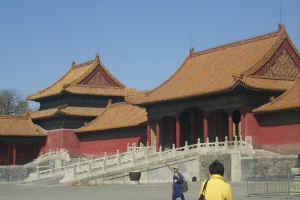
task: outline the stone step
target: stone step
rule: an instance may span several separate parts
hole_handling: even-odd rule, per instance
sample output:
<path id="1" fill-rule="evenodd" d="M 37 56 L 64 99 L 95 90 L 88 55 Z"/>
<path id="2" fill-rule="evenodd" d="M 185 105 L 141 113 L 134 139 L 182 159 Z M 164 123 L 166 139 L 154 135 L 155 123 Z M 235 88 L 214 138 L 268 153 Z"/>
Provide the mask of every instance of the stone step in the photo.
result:
<path id="1" fill-rule="evenodd" d="M 61 176 L 57 176 L 46 178 L 48 179 L 43 179 L 35 181 L 29 182 L 23 182 L 19 184 L 28 185 L 61 185 L 60 180 L 62 180 L 63 176 L 64 175 L 59 175 Z"/>

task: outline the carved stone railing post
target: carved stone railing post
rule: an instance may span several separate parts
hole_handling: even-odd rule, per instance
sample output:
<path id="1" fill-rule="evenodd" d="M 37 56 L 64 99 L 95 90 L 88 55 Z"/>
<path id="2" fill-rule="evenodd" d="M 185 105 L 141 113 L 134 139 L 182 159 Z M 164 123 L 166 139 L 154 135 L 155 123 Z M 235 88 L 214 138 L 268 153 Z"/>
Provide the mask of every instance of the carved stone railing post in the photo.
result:
<path id="1" fill-rule="evenodd" d="M 159 149 L 159 159 L 161 162 L 162 158 L 162 146 L 160 146 Z"/>
<path id="2" fill-rule="evenodd" d="M 135 166 L 135 151 L 133 151 L 131 152 L 132 156 L 132 165 Z"/>
<path id="3" fill-rule="evenodd" d="M 106 171 L 107 159 L 107 152 L 104 153 L 103 167 L 103 171 Z"/>
<path id="4" fill-rule="evenodd" d="M 226 149 L 228 149 L 228 136 L 225 136 L 224 147 Z"/>
<path id="5" fill-rule="evenodd" d="M 40 179 L 40 172 L 39 165 L 37 165 L 36 170 L 37 175 L 37 179 Z"/>
<path id="6" fill-rule="evenodd" d="M 176 148 L 175 144 L 172 144 L 172 150 L 173 158 L 177 157 L 176 156 Z"/>
<path id="7" fill-rule="evenodd" d="M 140 143 L 139 147 L 139 151 L 142 150 L 144 150 L 144 146 L 143 143 Z"/>
<path id="8" fill-rule="evenodd" d="M 77 166 L 79 173 L 81 170 L 81 160 L 80 156 L 78 160 Z"/>
<path id="9" fill-rule="evenodd" d="M 189 150 L 188 145 L 188 141 L 185 141 L 185 144 L 184 151 L 188 151 Z"/>
<path id="10" fill-rule="evenodd" d="M 88 173 L 91 174 L 92 172 L 92 164 L 90 159 L 88 162 Z"/>
<path id="11" fill-rule="evenodd" d="M 197 151 L 200 152 L 201 146 L 201 139 L 199 137 L 197 140 Z"/>
<path id="12" fill-rule="evenodd" d="M 116 158 L 118 167 L 119 166 L 121 165 L 120 154 L 119 149 L 117 149 Z"/>
<path id="13" fill-rule="evenodd" d="M 237 148 L 238 147 L 238 143 L 237 136 L 234 136 L 234 148 Z"/>
<path id="14" fill-rule="evenodd" d="M 219 144 L 218 137 L 216 137 L 215 140 L 215 149 L 217 150 L 219 148 Z"/>
<path id="15" fill-rule="evenodd" d="M 252 145 L 252 137 L 250 136 L 246 136 L 245 140 L 246 144 L 246 146 L 250 147 L 251 149 Z"/>
<path id="16" fill-rule="evenodd" d="M 54 174 L 55 168 L 55 166 L 52 166 L 51 170 L 50 168 L 50 173 Z"/>
<path id="17" fill-rule="evenodd" d="M 148 156 L 148 147 L 150 146 L 147 146 L 144 150 L 144 155 L 146 163 L 149 163 Z"/>
<path id="18" fill-rule="evenodd" d="M 131 144 L 127 143 L 127 152 L 131 151 L 130 150 L 130 145 Z"/>
<path id="19" fill-rule="evenodd" d="M 75 179 L 77 175 L 76 165 L 74 165 L 73 168 L 73 175 Z"/>
<path id="20" fill-rule="evenodd" d="M 205 144 L 206 148 L 209 148 L 209 137 L 207 137 L 206 142 L 206 146 Z"/>

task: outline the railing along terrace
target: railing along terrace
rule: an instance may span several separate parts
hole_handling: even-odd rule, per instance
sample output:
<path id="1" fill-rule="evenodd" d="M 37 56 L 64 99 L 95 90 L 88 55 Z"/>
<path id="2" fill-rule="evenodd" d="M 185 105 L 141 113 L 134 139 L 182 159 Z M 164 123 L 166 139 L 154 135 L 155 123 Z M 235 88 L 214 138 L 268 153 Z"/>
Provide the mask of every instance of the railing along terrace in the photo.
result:
<path id="1" fill-rule="evenodd" d="M 276 197 L 281 196 L 281 199 L 295 199 L 299 200 L 300 198 L 300 182 L 297 177 L 298 176 L 293 175 L 291 171 L 292 170 L 289 166 L 285 166 L 287 167 L 283 170 L 287 172 L 287 174 L 286 175 L 279 177 L 248 177 L 246 180 L 247 192 L 247 196 L 250 197 L 259 197 L 261 198 L 266 197 L 270 198 L 276 196 Z"/>
<path id="2" fill-rule="evenodd" d="M 69 154 L 67 150 L 65 149 L 58 149 L 52 150 L 50 149 L 49 151 L 45 153 L 40 155 L 39 157 L 32 161 L 32 163 L 38 163 L 49 160 L 50 159 L 52 159 L 56 157 L 64 157 L 65 160 L 70 160 Z"/>
<path id="3" fill-rule="evenodd" d="M 130 169 L 142 167 L 152 164 L 164 164 L 169 161 L 177 160 L 196 155 L 203 154 L 210 152 L 215 152 L 230 153 L 233 151 L 239 151 L 242 153 L 247 153 L 252 152 L 251 137 L 246 137 L 246 141 L 238 140 L 236 136 L 233 141 L 228 141 L 226 136 L 224 141 L 219 141 L 217 136 L 214 142 L 210 142 L 208 137 L 205 143 L 202 143 L 199 137 L 197 143 L 189 145 L 187 141 L 186 141 L 184 146 L 176 148 L 174 143 L 171 148 L 163 151 L 161 145 L 158 152 L 155 151 L 155 147 L 149 146 L 141 146 L 137 147 L 134 143 L 132 146 L 128 145 L 127 152 L 121 153 L 117 150 L 115 154 L 111 155 L 104 154 L 104 156 L 81 161 L 80 158 L 78 162 L 68 164 L 64 164 L 60 167 L 44 170 L 37 170 L 37 174 L 36 179 L 47 178 L 56 175 L 64 175 L 62 182 L 74 181 L 107 174 L 119 173 L 126 172 L 126 169 Z"/>

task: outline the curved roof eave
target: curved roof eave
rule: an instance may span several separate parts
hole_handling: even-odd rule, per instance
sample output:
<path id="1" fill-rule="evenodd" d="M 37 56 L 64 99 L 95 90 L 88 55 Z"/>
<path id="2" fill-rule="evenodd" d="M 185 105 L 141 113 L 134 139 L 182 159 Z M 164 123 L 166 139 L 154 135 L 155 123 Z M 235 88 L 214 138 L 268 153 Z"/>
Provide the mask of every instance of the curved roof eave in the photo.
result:
<path id="1" fill-rule="evenodd" d="M 190 55 L 187 57 L 185 59 L 176 72 L 172 74 L 169 78 L 160 85 L 153 89 L 143 96 L 130 98 L 129 97 L 128 101 L 136 105 L 143 105 L 154 104 L 159 102 L 163 102 L 171 100 L 176 100 L 184 98 L 188 98 L 201 95 L 206 95 L 214 93 L 218 93 L 224 90 L 225 91 L 229 89 L 234 86 L 234 82 L 229 83 L 223 88 L 208 92 L 196 93 L 190 95 L 178 96 L 174 98 L 170 96 L 166 98 L 162 98 L 156 97 L 152 99 L 148 97 L 154 96 L 152 94 L 162 88 L 169 82 L 173 80 L 176 75 L 180 73 L 183 69 L 188 60 L 193 58 L 194 56 L 206 54 L 220 50 L 226 49 L 226 48 L 239 46 L 253 42 L 258 42 L 262 40 L 276 37 L 276 42 L 271 45 L 267 53 L 263 54 L 260 59 L 253 65 L 249 66 L 247 70 L 241 72 L 235 76 L 241 77 L 249 75 L 253 71 L 257 70 L 271 57 L 281 44 L 284 39 L 289 38 L 288 34 L 287 34 L 283 25 L 279 25 L 279 29 L 277 31 L 257 36 L 256 37 L 243 40 L 227 44 L 210 49 L 194 53 L 190 51 Z M 248 88 L 259 89 L 263 89 L 275 91 L 283 91 L 286 89 L 278 88 L 273 88 L 269 89 L 256 87 L 249 85 Z M 295 47 L 295 49 L 298 55 L 299 53 Z"/>

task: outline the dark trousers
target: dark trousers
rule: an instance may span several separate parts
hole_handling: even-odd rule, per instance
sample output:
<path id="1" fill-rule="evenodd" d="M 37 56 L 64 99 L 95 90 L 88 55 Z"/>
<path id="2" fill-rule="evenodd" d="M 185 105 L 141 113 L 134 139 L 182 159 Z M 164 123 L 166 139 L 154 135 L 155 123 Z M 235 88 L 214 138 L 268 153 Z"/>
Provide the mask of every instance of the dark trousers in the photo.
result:
<path id="1" fill-rule="evenodd" d="M 179 196 L 175 196 L 173 193 L 172 198 L 172 200 L 175 200 L 180 197 L 182 199 L 180 200 L 185 200 L 184 195 L 182 194 Z"/>

